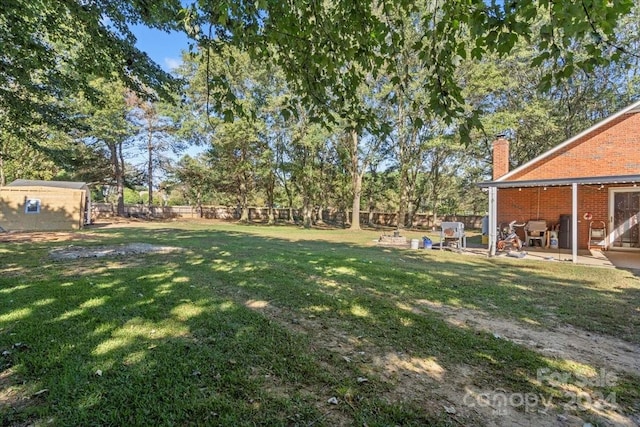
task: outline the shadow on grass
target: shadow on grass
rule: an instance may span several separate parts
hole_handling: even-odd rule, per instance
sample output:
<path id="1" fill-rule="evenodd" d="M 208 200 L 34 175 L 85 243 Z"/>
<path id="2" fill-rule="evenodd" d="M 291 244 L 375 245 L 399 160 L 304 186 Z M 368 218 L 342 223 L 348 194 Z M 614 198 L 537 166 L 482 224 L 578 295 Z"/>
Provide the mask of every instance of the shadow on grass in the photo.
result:
<path id="1" fill-rule="evenodd" d="M 335 424 L 402 425 L 449 424 L 441 405 L 426 409 L 415 396 L 389 403 L 385 397 L 394 387 L 380 377 L 361 384 L 356 380 L 372 373 L 367 363 L 350 363 L 343 352 L 325 344 L 331 339 L 342 340 L 353 356 L 371 348 L 385 355 L 409 355 L 412 360 L 429 361 L 436 371 L 398 365 L 397 370 L 428 377 L 431 382 L 443 382 L 460 366 L 473 366 L 478 373 L 473 381 L 489 388 L 554 395 L 561 391 L 535 381 L 538 370 L 561 371 L 564 367 L 529 350 L 484 333 L 446 323 L 435 313 L 418 314 L 399 309 L 397 305 L 420 299 L 488 311 L 515 318 L 544 320 L 549 314 L 571 322 L 599 323 L 604 330 L 611 328 L 601 313 L 614 305 L 628 311 L 638 306 L 639 289 L 598 289 L 600 271 L 592 271 L 589 280 L 572 279 L 572 272 L 548 271 L 544 265 L 520 266 L 435 252 L 409 252 L 339 243 L 264 237 L 238 232 L 168 229 L 145 231 L 103 230 L 105 240 L 117 243 L 137 241 L 185 247 L 186 253 L 111 260 L 88 259 L 56 264 L 46 258 L 47 245 L 5 253 L 9 265 L 22 266 L 26 275 L 20 280 L 0 274 L 0 349 L 9 352 L 0 359 L 6 392 L 0 403 L 4 424 L 53 419 L 57 425 L 115 424 L 119 425 L 178 424 Z M 277 308 L 277 316 L 266 316 L 250 306 Z M 12 398 L 31 395 L 34 405 L 20 406 Z M 302 335 L 301 321 L 319 329 Z M 339 396 L 341 404 L 334 407 L 326 403 L 331 396 Z M 638 330 L 637 319 L 628 321 L 630 330 Z M 602 301 L 604 308 L 591 308 L 595 301 Z M 27 261 L 21 261 L 21 252 L 31 253 Z"/>

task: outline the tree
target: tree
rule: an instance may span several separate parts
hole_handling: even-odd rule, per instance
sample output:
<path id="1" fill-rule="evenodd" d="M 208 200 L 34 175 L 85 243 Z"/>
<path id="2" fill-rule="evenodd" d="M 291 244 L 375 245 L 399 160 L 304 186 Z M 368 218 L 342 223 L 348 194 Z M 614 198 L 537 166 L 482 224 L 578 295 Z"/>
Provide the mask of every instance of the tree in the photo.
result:
<path id="1" fill-rule="evenodd" d="M 412 50 L 427 72 L 423 84 L 429 96 L 425 101 L 435 116 L 448 124 L 457 121 L 463 135 L 467 136 L 470 129 L 478 125 L 477 115 L 466 108 L 460 83 L 456 79 L 456 71 L 465 58 L 480 59 L 491 53 L 508 55 L 520 39 L 530 43 L 536 52 L 529 65 L 536 67 L 546 60 L 553 65 L 543 77 L 541 86 L 548 89 L 555 80 L 569 78 L 578 69 L 591 70 L 596 66 L 621 58 L 624 48 L 616 43 L 615 23 L 618 18 L 629 13 L 633 4 L 632 0 L 596 0 L 588 2 L 577 0 L 554 2 L 547 0 L 526 0 L 514 2 L 503 2 L 479 0 L 436 2 L 428 1 L 424 7 L 407 0 L 364 2 L 353 0 L 337 2 L 321 2 L 265 0 L 261 2 L 210 2 L 191 7 L 186 23 L 205 45 L 213 48 L 232 43 L 249 52 L 253 58 L 272 58 L 284 71 L 293 91 L 301 95 L 303 104 L 311 106 L 310 116 L 336 122 L 335 116 L 348 117 L 362 127 L 373 120 L 367 103 L 361 103 L 356 90 L 372 75 L 377 76 L 384 73 L 393 78 L 398 73 L 386 59 L 394 54 L 404 38 L 397 16 L 411 16 L 422 25 L 422 37 L 412 45 Z M 576 39 L 581 41 L 588 55 L 584 57 L 574 56 L 572 48 Z M 549 20 L 536 31 L 539 16 L 548 16 Z"/>
<path id="2" fill-rule="evenodd" d="M 42 123 L 58 129 L 67 129 L 76 118 L 66 105 L 51 101 L 83 93 L 88 100 L 99 103 L 101 95 L 93 89 L 90 83 L 97 76 L 111 81 L 119 80 L 129 88 L 148 97 L 169 95 L 176 87 L 176 81 L 135 46 L 135 38 L 130 29 L 130 25 L 141 24 L 164 30 L 178 29 L 181 6 L 179 0 L 164 0 L 152 3 L 130 0 L 120 0 L 105 2 L 92 2 L 45 0 L 36 2 L 28 0 L 5 0 L 0 13 L 0 44 L 3 48 L 0 63 L 0 112 L 12 124 L 10 131 L 19 137 L 26 138 L 33 123 Z"/>
<path id="3" fill-rule="evenodd" d="M 345 168 L 348 172 L 350 179 L 351 198 L 352 204 L 352 215 L 350 229 L 355 230 L 361 230 L 360 219 L 360 205 L 361 203 L 363 178 L 370 164 L 374 162 L 379 153 L 379 149 L 384 140 L 383 138 L 378 138 L 373 135 L 366 135 L 363 139 L 356 128 L 349 126 L 345 131 L 343 135 L 338 141 L 346 155 L 346 163 Z"/>
<path id="4" fill-rule="evenodd" d="M 86 135 L 87 123 L 82 112 L 78 110 L 78 103 L 75 98 L 68 98 L 64 100 L 56 100 L 51 102 L 61 105 L 69 111 L 73 111 L 74 116 L 78 117 L 74 122 L 76 126 L 70 127 L 63 132 L 59 127 L 52 127 L 45 123 L 33 123 L 28 128 L 17 131 L 13 128 L 14 124 L 9 121 L 7 115 L 0 113 L 0 185 L 4 185 L 9 181 L 20 178 L 27 179 L 40 179 L 79 180 L 91 182 L 104 178 L 105 159 L 101 151 L 86 145 L 79 139 L 82 135 Z"/>
<path id="5" fill-rule="evenodd" d="M 289 140 L 286 127 L 280 127 L 271 133 L 273 143 L 272 146 L 275 166 L 274 171 L 276 181 L 284 193 L 289 211 L 288 220 L 294 222 L 294 189 L 291 183 L 291 177 L 293 168 L 291 159 L 288 151 L 289 147 Z"/>
<path id="6" fill-rule="evenodd" d="M 126 168 L 123 147 L 134 131 L 132 124 L 127 119 L 130 109 L 126 101 L 127 92 L 124 86 L 115 82 L 110 82 L 103 79 L 96 79 L 91 82 L 92 90 L 101 94 L 101 107 L 85 102 L 82 109 L 86 119 L 87 130 L 78 136 L 87 146 L 95 146 L 105 150 L 111 167 L 111 174 L 110 179 L 105 178 L 108 184 L 116 186 L 116 211 L 118 216 L 124 216 L 124 197 Z"/>
<path id="7" fill-rule="evenodd" d="M 18 138 L 7 132 L 4 128 L 0 128 L 0 187 L 16 179 L 51 179 L 57 175 L 60 169 L 45 153 L 30 145 L 21 143 Z"/>
<path id="8" fill-rule="evenodd" d="M 315 205 L 319 204 L 322 185 L 321 168 L 321 155 L 329 137 L 328 132 L 317 125 L 310 124 L 308 120 L 299 114 L 300 119 L 296 125 L 290 149 L 292 170 L 291 179 L 302 198 L 302 208 L 303 224 L 304 228 L 310 228 L 314 221 L 313 214 Z"/>
<path id="9" fill-rule="evenodd" d="M 186 155 L 180 159 L 178 163 L 171 171 L 172 177 L 182 184 L 182 188 L 190 201 L 194 201 L 200 217 L 203 218 L 203 213 L 202 204 L 204 199 L 213 189 L 215 185 L 211 171 L 203 158 L 196 158 Z"/>
<path id="10" fill-rule="evenodd" d="M 415 20 L 415 14 L 406 17 L 399 15 L 394 17 L 394 21 L 403 35 L 402 44 L 398 46 L 395 54 L 388 59 L 395 69 L 395 76 L 384 82 L 381 91 L 382 99 L 378 108 L 391 125 L 392 130 L 388 136 L 392 160 L 399 173 L 397 191 L 400 197 L 397 214 L 397 227 L 402 228 L 412 225 L 413 215 L 417 206 L 414 205 L 415 194 L 418 177 L 422 169 L 422 159 L 428 140 L 432 138 L 433 128 L 437 127 L 437 122 L 426 106 L 431 93 L 426 92 L 422 82 L 427 78 L 427 69 L 411 49 L 422 37 L 422 23 Z M 420 1 L 420 7 L 425 7 L 425 3 Z"/>
<path id="11" fill-rule="evenodd" d="M 167 170 L 169 161 L 164 155 L 169 150 L 176 154 L 185 148 L 185 143 L 178 137 L 178 133 L 182 119 L 181 111 L 176 104 L 146 101 L 130 91 L 127 97 L 127 102 L 131 109 L 130 118 L 139 131 L 138 138 L 142 140 L 142 144 L 146 153 L 146 170 L 148 201 L 150 207 L 153 203 L 153 194 L 154 172 L 157 167 Z"/>
<path id="12" fill-rule="evenodd" d="M 273 222 L 273 209 L 276 177 L 275 166 L 277 149 L 269 144 L 269 137 L 274 137 L 274 132 L 269 132 L 268 128 L 273 126 L 277 119 L 273 114 L 281 83 L 274 73 L 269 74 L 265 65 L 252 61 L 249 56 L 231 46 L 218 52 L 210 51 L 200 52 L 197 57 L 187 59 L 184 69 L 190 77 L 187 100 L 202 122 L 210 125 L 210 138 L 211 147 L 207 155 L 218 180 L 216 186 L 218 190 L 234 194 L 240 213 L 242 221 L 248 221 L 248 202 L 254 199 L 259 190 L 263 190 L 266 195 Z M 214 75 L 222 76 L 231 91 L 231 99 L 225 98 L 220 111 L 211 111 L 209 104 L 212 95 L 216 99 L 224 94 L 216 91 L 222 87 L 215 80 L 211 80 Z M 241 106 L 244 113 L 242 117 L 235 117 L 231 112 L 235 103 Z"/>
<path id="13" fill-rule="evenodd" d="M 369 166 L 369 171 L 364 175 L 363 182 L 363 195 L 366 200 L 368 215 L 368 224 L 372 225 L 374 220 L 373 216 L 375 209 L 381 209 L 379 205 L 384 196 L 385 184 L 386 173 L 381 173 L 378 169 L 380 164 L 376 163 L 371 163 Z"/>
<path id="14" fill-rule="evenodd" d="M 556 80 L 569 78 L 579 69 L 588 71 L 630 53 L 616 39 L 616 21 L 630 14 L 634 0 L 566 0 L 561 2 L 546 0 L 526 0 L 507 2 L 479 0 L 428 2 L 423 6 L 408 0 L 396 0 L 323 2 L 266 0 L 255 2 L 232 0 L 211 2 L 168 0 L 147 1 L 121 0 L 103 2 L 6 0 L 0 18 L 0 44 L 4 47 L 0 67 L 0 109 L 7 117 L 13 132 L 20 133 L 36 121 L 61 127 L 75 119 L 65 108 L 50 102 L 68 94 L 83 92 L 90 100 L 99 101 L 89 84 L 90 76 L 121 80 L 129 88 L 148 97 L 169 96 L 175 81 L 136 47 L 130 25 L 141 24 L 164 30 L 185 30 L 202 50 L 219 52 L 230 44 L 248 53 L 257 62 L 272 60 L 283 70 L 292 92 L 298 95 L 314 119 L 326 123 L 348 118 L 359 126 L 375 132 L 375 116 L 367 104 L 362 102 L 356 90 L 371 76 L 389 75 L 391 79 L 398 73 L 386 59 L 393 56 L 404 37 L 397 16 L 411 16 L 422 25 L 423 36 L 412 45 L 412 50 L 427 72 L 423 84 L 430 97 L 424 101 L 436 117 L 449 124 L 457 120 L 463 135 L 478 124 L 477 115 L 466 108 L 460 83 L 454 76 L 465 58 L 480 59 L 492 53 L 508 55 L 519 40 L 529 42 L 535 52 L 529 65 L 536 68 L 544 62 L 551 64 L 541 81 L 542 88 L 549 88 Z M 212 72 L 213 87 L 224 96 L 212 97 L 212 105 L 220 111 L 242 111 L 242 103 L 229 102 L 237 99 L 223 73 Z M 578 39 L 586 55 L 575 55 L 572 49 Z M 548 16 L 549 20 L 537 29 L 540 16 Z"/>
<path id="15" fill-rule="evenodd" d="M 416 198 L 426 200 L 426 205 L 431 209 L 433 216 L 433 223 L 434 225 L 442 203 L 450 189 L 452 182 L 452 178 L 458 170 L 458 165 L 455 160 L 460 151 L 460 147 L 455 142 L 455 138 L 451 135 L 447 136 L 441 135 L 430 140 L 423 156 L 424 168 L 426 172 L 417 190 Z"/>
<path id="16" fill-rule="evenodd" d="M 235 195 L 241 222 L 249 221 L 248 210 L 249 204 L 254 196 L 257 171 L 257 159 L 259 158 L 264 147 L 258 136 L 259 130 L 257 124 L 238 119 L 231 123 L 220 123 L 217 127 L 212 139 L 212 145 L 206 155 L 209 166 L 213 174 L 216 189 Z"/>
<path id="17" fill-rule="evenodd" d="M 587 72 L 576 69 L 570 79 L 552 82 L 544 93 L 538 89 L 557 65 L 551 61 L 544 61 L 534 68 L 530 65 L 538 54 L 534 47 L 524 42 L 517 42 L 509 55 L 488 55 L 480 61 L 467 61 L 458 76 L 465 88 L 465 98 L 471 106 L 484 112 L 481 118 L 482 128 L 471 133 L 473 141 L 469 158 L 476 158 L 484 165 L 476 164 L 472 168 L 485 167 L 485 178 L 490 175 L 491 159 L 491 143 L 497 134 L 506 134 L 510 140 L 511 167 L 516 167 L 528 161 L 564 140 L 587 128 L 597 121 L 607 117 L 638 96 L 638 90 L 629 85 L 631 73 L 625 64 L 608 63 L 594 67 Z M 586 60 L 589 56 L 588 44 L 574 40 L 571 45 L 573 59 Z M 623 45 L 632 48 L 637 35 L 630 35 L 622 25 L 619 31 L 619 38 Z M 549 17 L 538 17 L 537 32 L 548 27 Z M 627 64 L 637 64 L 638 58 L 629 52 L 622 55 Z M 636 6 L 632 16 L 636 16 L 640 8 Z"/>

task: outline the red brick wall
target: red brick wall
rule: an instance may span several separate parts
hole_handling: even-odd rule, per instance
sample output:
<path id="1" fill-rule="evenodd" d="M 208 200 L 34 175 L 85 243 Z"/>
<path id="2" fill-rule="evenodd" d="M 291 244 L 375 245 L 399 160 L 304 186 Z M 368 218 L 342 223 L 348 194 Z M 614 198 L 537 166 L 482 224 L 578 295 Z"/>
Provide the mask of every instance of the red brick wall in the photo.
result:
<path id="1" fill-rule="evenodd" d="M 640 112 L 624 115 L 586 135 L 573 143 L 545 159 L 514 175 L 508 181 L 625 175 L 640 174 Z M 572 195 L 571 186 L 542 188 L 511 188 L 498 190 L 498 223 L 507 223 L 516 219 L 519 223 L 531 220 L 546 220 L 550 228 L 559 222 L 560 214 L 572 214 Z M 584 213 L 591 213 L 593 221 L 605 221 L 608 227 L 608 185 L 602 188 L 598 185 L 578 185 L 578 248 L 586 248 L 588 244 L 588 231 L 590 221 L 584 219 Z"/>
<path id="2" fill-rule="evenodd" d="M 610 123 L 592 132 L 570 145 L 555 153 L 550 157 L 515 175 L 508 180 L 525 180 L 603 176 L 640 174 L 640 113 L 633 113 L 624 115 Z"/>
<path id="3" fill-rule="evenodd" d="M 498 223 L 507 224 L 515 219 L 519 224 L 532 220 L 545 220 L 550 228 L 559 223 L 560 215 L 572 214 L 572 186 L 563 187 L 531 188 L 518 188 L 498 189 Z M 583 219 L 584 213 L 590 213 L 593 220 L 603 220 L 608 226 L 608 187 L 604 186 L 601 190 L 599 185 L 578 185 L 578 247 L 584 249 L 588 247 L 588 238 L 589 220 Z"/>

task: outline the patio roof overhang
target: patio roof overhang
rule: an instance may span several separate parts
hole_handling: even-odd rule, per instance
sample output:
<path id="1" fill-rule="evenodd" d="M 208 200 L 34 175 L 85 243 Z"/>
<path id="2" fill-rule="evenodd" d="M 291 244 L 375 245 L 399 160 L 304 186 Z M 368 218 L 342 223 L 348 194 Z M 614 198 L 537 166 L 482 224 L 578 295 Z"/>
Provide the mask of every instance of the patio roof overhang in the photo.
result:
<path id="1" fill-rule="evenodd" d="M 640 175 L 620 175 L 618 176 L 606 176 L 584 177 L 573 178 L 551 179 L 526 180 L 516 181 L 499 181 L 501 180 L 483 182 L 476 184 L 482 188 L 511 188 L 565 186 L 569 186 L 573 184 L 586 185 L 622 184 L 640 184 Z"/>

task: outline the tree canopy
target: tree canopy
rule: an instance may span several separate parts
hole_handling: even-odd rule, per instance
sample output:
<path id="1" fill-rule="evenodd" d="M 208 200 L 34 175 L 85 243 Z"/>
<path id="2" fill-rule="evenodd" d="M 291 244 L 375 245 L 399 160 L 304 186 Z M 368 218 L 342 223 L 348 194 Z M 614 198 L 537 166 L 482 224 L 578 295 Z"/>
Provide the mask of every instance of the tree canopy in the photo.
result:
<path id="1" fill-rule="evenodd" d="M 43 123 L 59 127 L 67 125 L 74 120 L 74 112 L 55 101 L 82 92 L 94 102 L 100 102 L 98 94 L 89 83 L 96 77 L 119 80 L 132 90 L 148 96 L 167 96 L 177 87 L 173 78 L 150 59 L 148 55 L 135 47 L 135 37 L 131 31 L 132 25 L 140 24 L 164 30 L 180 28 L 180 0 L 164 0 L 156 2 L 141 0 L 91 1 L 60 0 L 4 0 L 0 14 L 0 44 L 2 48 L 0 55 L 0 127 L 10 123 L 14 133 L 25 134 L 32 123 Z"/>
<path id="2" fill-rule="evenodd" d="M 0 16 L 0 119 L 20 124 L 38 121 L 60 125 L 70 121 L 69 111 L 52 101 L 80 88 L 90 96 L 89 76 L 117 77 L 136 92 L 157 96 L 168 95 L 174 80 L 145 54 L 136 48 L 131 25 L 140 24 L 164 30 L 183 30 L 192 38 L 195 46 L 219 49 L 231 44 L 249 53 L 253 59 L 269 58 L 282 69 L 293 91 L 308 106 L 310 116 L 317 121 L 328 122 L 347 117 L 361 127 L 374 121 L 369 107 L 358 100 L 357 87 L 384 72 L 396 83 L 402 83 L 402 75 L 389 60 L 404 43 L 403 16 L 411 16 L 421 29 L 421 37 L 410 46 L 426 71 L 423 84 L 431 96 L 425 100 L 432 113 L 449 123 L 458 119 L 463 134 L 479 122 L 466 105 L 455 72 L 466 58 L 479 59 L 490 53 L 509 54 L 519 40 L 527 40 L 535 50 L 530 65 L 552 64 L 541 83 L 547 87 L 557 78 L 567 78 L 579 69 L 588 70 L 621 56 L 625 49 L 616 42 L 616 21 L 631 11 L 633 0 L 534 0 L 502 1 L 490 0 L 428 1 L 424 4 L 408 0 L 345 0 L 334 2 L 311 0 L 263 0 L 253 1 L 223 0 L 214 2 L 166 0 L 57 1 L 6 0 Z M 572 48 L 578 39 L 587 55 L 575 55 Z M 212 100 L 214 106 L 223 107 L 221 97 Z M 225 88 L 224 75 L 215 84 Z M 233 92 L 229 89 L 226 100 L 234 98 Z M 540 15 L 548 18 L 540 25 Z"/>
<path id="3" fill-rule="evenodd" d="M 554 78 L 567 78 L 577 69 L 589 70 L 609 60 L 618 58 L 624 49 L 616 44 L 615 25 L 619 17 L 629 13 L 633 5 L 633 0 L 567 0 L 560 2 L 548 0 L 491 1 L 481 0 L 429 1 L 424 4 L 410 0 L 381 0 L 369 2 L 346 0 L 335 2 L 296 0 L 288 2 L 269 0 L 246 2 L 228 0 L 191 5 L 185 17 L 186 28 L 200 43 L 217 46 L 233 43 L 255 56 L 270 56 L 283 70 L 292 86 L 312 108 L 314 117 L 331 120 L 336 113 L 361 122 L 368 119 L 367 106 L 357 102 L 356 88 L 369 78 L 384 72 L 400 83 L 402 77 L 389 60 L 404 43 L 403 16 L 411 16 L 421 28 L 422 35 L 411 47 L 427 71 L 423 84 L 431 95 L 426 101 L 433 112 L 448 122 L 458 118 L 467 119 L 463 128 L 478 123 L 465 106 L 455 71 L 466 57 L 479 59 L 489 53 L 509 54 L 519 39 L 525 39 L 535 47 L 536 54 L 532 59 L 532 66 L 551 61 L 554 65 L 542 83 L 548 87 Z M 571 50 L 577 39 L 589 55 L 577 58 Z M 547 20 L 538 28 L 540 16 L 548 16 Z"/>
<path id="4" fill-rule="evenodd" d="M 377 0 L 373 1 L 259 0 L 254 2 L 177 0 L 38 0 L 5 0 L 0 19 L 0 182 L 21 177 L 85 179 L 94 183 L 99 196 L 117 195 L 119 213 L 123 213 L 126 186 L 140 199 L 142 176 L 148 177 L 149 204 L 156 188 L 192 203 L 232 203 L 246 214 L 248 205 L 268 206 L 270 220 L 275 220 L 274 206 L 288 207 L 290 220 L 297 205 L 302 209 L 305 226 L 320 220 L 323 208 L 339 209 L 347 222 L 349 204 L 355 213 L 365 198 L 370 220 L 375 209 L 396 210 L 400 223 L 417 212 L 447 213 L 483 211 L 483 196 L 474 185 L 485 177 L 490 167 L 490 143 L 496 133 L 509 133 L 513 167 L 522 163 L 637 98 L 640 92 L 638 19 L 640 7 L 627 0 L 525 0 L 514 2 L 479 0 Z M 187 33 L 193 43 L 182 64 L 170 76 L 135 47 L 134 24 Z M 162 177 L 155 166 L 168 144 L 180 141 L 208 149 L 206 153 L 163 169 L 171 175 Z M 146 172 L 135 163 L 140 113 L 145 111 L 161 126 L 146 127 Z"/>

